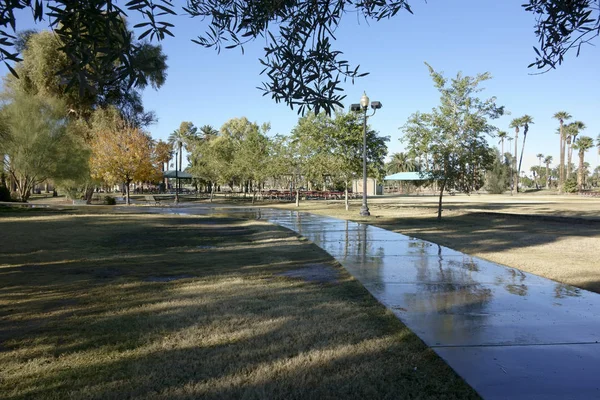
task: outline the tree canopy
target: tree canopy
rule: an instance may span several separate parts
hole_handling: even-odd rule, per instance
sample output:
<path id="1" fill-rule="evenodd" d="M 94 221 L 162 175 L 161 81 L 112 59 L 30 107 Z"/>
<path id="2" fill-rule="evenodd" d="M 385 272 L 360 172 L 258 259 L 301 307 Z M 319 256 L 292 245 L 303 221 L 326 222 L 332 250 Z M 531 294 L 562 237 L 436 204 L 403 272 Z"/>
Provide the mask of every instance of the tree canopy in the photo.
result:
<path id="1" fill-rule="evenodd" d="M 18 92 L 13 93 L 9 103 L 5 104 L 0 112 L 0 128 L 2 139 L 0 146 L 0 152 L 8 157 L 2 157 L 3 167 L 13 179 L 16 184 L 20 201 L 27 201 L 34 187 L 48 179 L 59 180 L 76 180 L 84 178 L 88 173 L 87 158 L 89 154 L 80 137 L 74 135 L 72 130 L 68 129 L 68 122 L 64 117 L 64 104 L 57 99 L 37 97 Z"/>
<path id="2" fill-rule="evenodd" d="M 162 177 L 154 151 L 153 142 L 149 134 L 136 127 L 130 125 L 117 116 L 113 119 L 104 118 L 102 122 L 94 125 L 95 132 L 91 144 L 92 155 L 90 161 L 92 176 L 110 184 L 124 183 L 126 185 L 127 203 L 129 205 L 129 184 L 133 181 L 159 181 Z"/>
<path id="3" fill-rule="evenodd" d="M 481 91 L 480 84 L 492 78 L 489 73 L 479 74 L 475 77 L 463 76 L 460 72 L 450 81 L 427 64 L 434 85 L 440 93 L 440 104 L 429 113 L 414 113 L 402 128 L 404 136 L 401 140 L 406 143 L 409 150 L 419 155 L 426 153 L 425 162 L 426 166 L 425 170 L 435 179 L 440 181 L 440 194 L 437 219 L 441 219 L 443 191 L 446 187 L 458 189 L 467 193 L 481 186 L 484 170 L 491 165 L 496 157 L 491 151 L 484 135 L 490 134 L 498 129 L 487 121 L 504 115 L 504 108 L 497 106 L 495 97 L 483 100 L 475 95 Z"/>
<path id="4" fill-rule="evenodd" d="M 355 1 L 349 0 L 302 0 L 251 2 L 240 0 L 190 0 L 179 10 L 171 0 L 131 0 L 121 7 L 111 0 L 59 0 L 47 1 L 19 0 L 0 3 L 0 58 L 11 68 L 10 63 L 18 60 L 17 38 L 9 32 L 16 29 L 16 10 L 31 9 L 35 22 L 47 20 L 60 40 L 62 50 L 67 57 L 63 72 L 70 85 L 77 85 L 83 90 L 93 87 L 95 82 L 124 82 L 128 88 L 144 82 L 144 75 L 139 68 L 140 63 L 147 65 L 143 57 L 139 57 L 147 44 L 139 42 L 144 39 L 159 40 L 172 35 L 172 17 L 181 13 L 207 22 L 203 32 L 192 41 L 202 46 L 218 50 L 244 47 L 246 43 L 259 39 L 265 42 L 264 55 L 260 60 L 265 78 L 262 90 L 277 102 L 282 101 L 302 112 L 306 107 L 331 113 L 345 97 L 341 92 L 341 83 L 366 75 L 344 59 L 342 51 L 333 47 L 335 32 L 345 14 L 357 15 L 367 21 L 377 21 L 393 17 L 403 11 L 412 12 L 409 3 L 404 0 Z M 536 61 L 531 65 L 539 68 L 554 67 L 562 62 L 565 54 L 574 47 L 579 52 L 581 46 L 596 37 L 600 31 L 599 0 L 531 0 L 522 6 L 537 17 L 535 32 L 540 41 Z M 134 26 L 136 36 L 127 29 L 125 18 L 129 14 L 140 14 L 144 21 Z"/>

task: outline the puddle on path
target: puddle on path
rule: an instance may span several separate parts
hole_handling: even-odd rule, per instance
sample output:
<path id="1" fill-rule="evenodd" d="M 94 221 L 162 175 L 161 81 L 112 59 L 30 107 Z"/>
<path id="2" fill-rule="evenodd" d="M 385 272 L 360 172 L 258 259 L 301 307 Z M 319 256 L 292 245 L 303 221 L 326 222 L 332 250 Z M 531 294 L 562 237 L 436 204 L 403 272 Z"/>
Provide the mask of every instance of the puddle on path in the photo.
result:
<path id="1" fill-rule="evenodd" d="M 302 279 L 308 282 L 323 283 L 337 283 L 339 280 L 339 272 L 330 266 L 325 264 L 308 264 L 303 268 L 291 270 L 278 274 L 280 276 L 291 278 Z"/>

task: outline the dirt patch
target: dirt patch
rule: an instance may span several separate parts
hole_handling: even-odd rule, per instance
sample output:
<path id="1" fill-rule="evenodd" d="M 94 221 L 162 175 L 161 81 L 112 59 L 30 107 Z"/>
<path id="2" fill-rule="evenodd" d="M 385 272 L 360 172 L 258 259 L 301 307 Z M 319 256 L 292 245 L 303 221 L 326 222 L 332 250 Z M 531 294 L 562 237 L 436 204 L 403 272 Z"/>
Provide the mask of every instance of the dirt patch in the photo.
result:
<path id="1" fill-rule="evenodd" d="M 278 276 L 288 277 L 289 278 L 302 279 L 308 282 L 323 283 L 335 283 L 339 282 L 339 272 L 332 267 L 326 264 L 308 264 L 303 268 L 291 270 L 278 274 Z"/>

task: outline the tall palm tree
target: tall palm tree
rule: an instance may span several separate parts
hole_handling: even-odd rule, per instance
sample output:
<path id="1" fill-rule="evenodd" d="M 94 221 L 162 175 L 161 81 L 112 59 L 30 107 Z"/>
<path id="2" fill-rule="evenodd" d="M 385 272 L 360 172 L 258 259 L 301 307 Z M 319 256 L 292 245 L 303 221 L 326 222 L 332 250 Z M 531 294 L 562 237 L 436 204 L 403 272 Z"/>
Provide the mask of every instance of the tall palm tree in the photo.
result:
<path id="1" fill-rule="evenodd" d="M 196 136 L 197 132 L 197 128 L 190 122 L 185 121 L 180 124 L 180 127 L 171 133 L 168 138 L 168 143 L 173 146 L 174 150 L 179 153 L 179 165 L 177 168 L 177 159 L 176 162 L 176 169 L 181 172 L 182 168 L 182 149 L 184 146 L 187 147 L 191 140 Z"/>
<path id="2" fill-rule="evenodd" d="M 553 118 L 558 119 L 560 124 L 559 132 L 560 140 L 560 152 L 559 175 L 559 183 L 558 185 L 559 193 L 563 193 L 564 189 L 565 175 L 565 170 L 564 166 L 565 162 L 565 142 L 564 121 L 568 120 L 573 117 L 566 111 L 560 111 L 554 114 Z"/>
<path id="3" fill-rule="evenodd" d="M 598 149 L 598 153 L 600 156 L 600 134 L 599 134 L 596 139 L 596 145 Z"/>
<path id="4" fill-rule="evenodd" d="M 500 139 L 498 143 L 501 144 L 501 158 L 503 161 L 504 157 L 504 142 L 507 138 L 508 137 L 508 133 L 505 131 L 498 131 L 497 137 Z"/>
<path id="5" fill-rule="evenodd" d="M 566 174 L 567 180 L 571 176 L 572 170 L 572 156 L 573 146 L 579 133 L 586 128 L 585 124 L 580 121 L 574 121 L 566 126 L 566 139 L 568 147 L 567 158 L 568 156 L 567 167 L 567 176 Z"/>
<path id="6" fill-rule="evenodd" d="M 525 115 L 518 118 L 513 119 L 508 127 L 515 129 L 515 156 L 514 175 L 515 189 L 518 193 L 518 187 L 519 177 L 522 160 L 523 152 L 525 144 L 526 138 L 529 128 L 529 124 L 533 124 L 533 119 L 530 115 Z M 523 144 L 522 146 L 521 155 L 520 159 L 517 167 L 518 149 L 518 136 L 520 127 L 524 128 Z"/>
<path id="7" fill-rule="evenodd" d="M 546 189 L 549 189 L 550 185 L 550 169 L 549 167 L 553 160 L 553 157 L 551 156 L 547 156 L 544 158 L 544 162 L 546 166 Z"/>
<path id="8" fill-rule="evenodd" d="M 513 119 L 509 125 L 509 128 L 515 128 L 515 138 L 514 136 L 515 144 L 514 154 L 513 167 L 513 185 L 517 193 L 518 191 L 518 185 L 519 179 L 517 170 L 518 146 L 518 139 L 519 129 L 521 125 L 521 121 L 517 118 Z M 512 190 L 511 193 L 512 195 Z"/>
<path id="9" fill-rule="evenodd" d="M 186 148 L 192 139 L 192 138 L 196 136 L 197 128 L 190 122 L 185 121 L 180 124 L 180 127 L 171 133 L 168 138 L 168 142 L 173 148 L 175 152 L 179 154 L 179 166 L 177 166 L 177 159 L 175 159 L 175 167 L 176 171 L 182 171 L 182 149 L 185 144 Z M 175 203 L 179 203 L 179 179 L 176 178 Z"/>
<path id="10" fill-rule="evenodd" d="M 542 153 L 539 153 L 535 156 L 537 157 L 539 161 L 538 176 L 539 176 L 541 172 L 541 168 L 542 160 L 544 156 Z"/>
<path id="11" fill-rule="evenodd" d="M 518 118 L 519 121 L 523 127 L 523 142 L 521 150 L 517 172 L 519 174 L 521 169 L 522 161 L 525 145 L 527 134 L 529 129 L 529 125 L 534 123 L 532 117 L 528 115 L 521 116 L 523 117 Z M 518 191 L 518 186 L 517 189 Z"/>
<path id="12" fill-rule="evenodd" d="M 582 136 L 574 145 L 573 147 L 579 150 L 579 162 L 577 184 L 579 192 L 582 192 L 584 177 L 584 160 L 585 152 L 592 148 L 594 144 L 592 137 Z"/>

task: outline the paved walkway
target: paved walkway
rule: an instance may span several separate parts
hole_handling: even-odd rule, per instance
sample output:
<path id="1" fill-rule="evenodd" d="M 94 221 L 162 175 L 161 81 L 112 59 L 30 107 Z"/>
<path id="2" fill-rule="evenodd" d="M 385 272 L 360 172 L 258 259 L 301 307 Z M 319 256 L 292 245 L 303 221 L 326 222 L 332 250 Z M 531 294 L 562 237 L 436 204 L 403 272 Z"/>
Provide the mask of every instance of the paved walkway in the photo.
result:
<path id="1" fill-rule="evenodd" d="M 331 254 L 382 303 L 434 350 L 485 399 L 600 399 L 600 295 L 470 256 L 435 244 L 364 224 L 292 211 L 256 209 L 206 209 L 188 209 L 192 213 L 233 213 L 260 218 L 293 230 L 307 238 Z M 187 209 L 174 210 L 186 213 Z"/>

